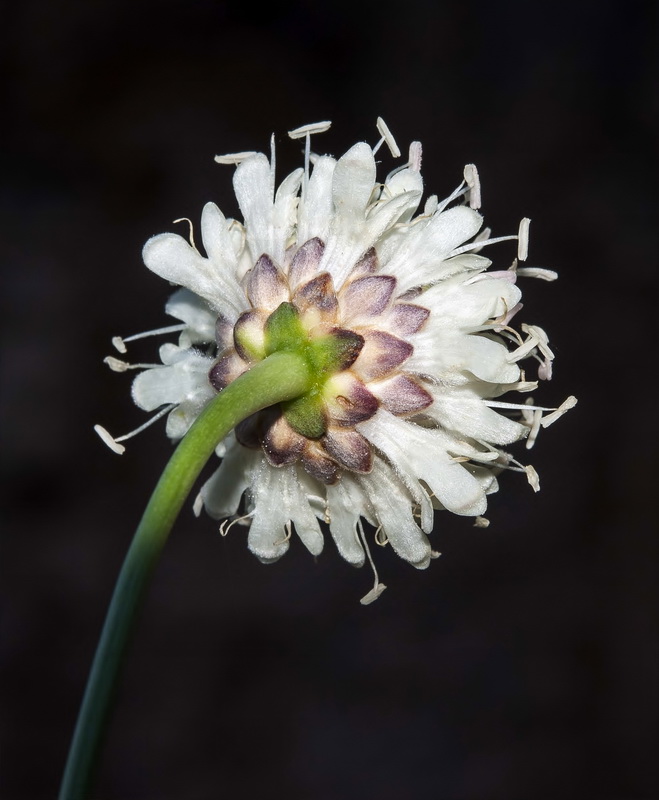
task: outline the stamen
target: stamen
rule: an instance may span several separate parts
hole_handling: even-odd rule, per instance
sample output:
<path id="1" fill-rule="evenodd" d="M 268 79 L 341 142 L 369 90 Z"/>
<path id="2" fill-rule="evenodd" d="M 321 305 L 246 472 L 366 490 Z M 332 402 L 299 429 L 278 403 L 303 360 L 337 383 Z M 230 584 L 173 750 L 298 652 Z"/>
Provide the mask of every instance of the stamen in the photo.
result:
<path id="1" fill-rule="evenodd" d="M 230 530 L 233 526 L 237 524 L 242 524 L 246 520 L 252 518 L 255 512 L 251 512 L 247 514 L 234 519 L 227 525 L 228 520 L 224 520 L 220 526 L 219 531 L 220 535 L 224 537 L 227 536 Z"/>
<path id="2" fill-rule="evenodd" d="M 466 194 L 469 188 L 465 186 L 464 180 L 450 195 L 438 204 L 437 208 L 435 213 L 441 213 L 448 205 L 459 197 Z"/>
<path id="3" fill-rule="evenodd" d="M 288 136 L 293 140 L 320 133 L 326 132 L 331 126 L 331 121 L 324 121 L 322 122 L 307 124 L 288 132 Z"/>
<path id="4" fill-rule="evenodd" d="M 557 409 L 545 407 L 539 407 L 534 405 L 522 404 L 518 404 L 501 401 L 495 401 L 485 400 L 484 403 L 487 407 L 495 408 L 537 411 L 547 411 L 552 412 L 557 410 Z M 531 382 L 530 390 L 537 387 L 537 382 Z M 515 391 L 521 391 L 518 387 Z"/>
<path id="5" fill-rule="evenodd" d="M 532 415 L 532 421 L 528 437 L 526 443 L 526 449 L 529 450 L 534 446 L 540 427 L 542 416 L 542 410 L 535 410 Z"/>
<path id="6" fill-rule="evenodd" d="M 383 139 L 373 148 L 373 154 L 375 155 L 383 142 L 386 142 L 391 154 L 394 158 L 398 158 L 401 156 L 401 152 L 390 130 L 382 118 L 378 117 L 376 121 L 376 126 Z"/>
<path id="7" fill-rule="evenodd" d="M 379 525 L 374 534 L 375 541 L 377 545 L 383 547 L 387 545 L 389 541 L 386 535 L 383 531 L 383 526 Z"/>
<path id="8" fill-rule="evenodd" d="M 474 527 L 481 528 L 487 528 L 490 524 L 490 520 L 482 516 L 477 516 L 474 521 Z"/>
<path id="9" fill-rule="evenodd" d="M 422 143 L 414 140 L 410 145 L 408 155 L 408 163 L 411 170 L 416 172 L 420 172 L 422 159 Z"/>
<path id="10" fill-rule="evenodd" d="M 180 218 L 173 221 L 173 224 L 176 224 L 180 222 L 187 222 L 189 226 L 189 237 L 190 243 L 192 247 L 195 251 L 199 252 L 196 247 L 194 236 L 194 230 L 192 221 L 188 218 Z"/>
<path id="11" fill-rule="evenodd" d="M 497 464 L 497 468 L 524 473 L 526 476 L 528 482 L 536 493 L 540 490 L 539 477 L 534 467 L 530 465 L 525 466 L 508 454 L 502 452 L 502 463 Z"/>
<path id="12" fill-rule="evenodd" d="M 287 521 L 285 524 L 286 534 L 284 538 L 275 542 L 274 544 L 275 546 L 283 544 L 287 542 L 291 539 L 292 535 L 292 529 L 291 522 Z"/>
<path id="13" fill-rule="evenodd" d="M 386 588 L 385 584 L 380 583 L 377 571 L 371 555 L 367 541 L 360 518 L 357 522 L 357 528 L 360 539 L 364 547 L 370 565 L 374 575 L 374 587 L 359 601 L 363 605 L 367 605 L 375 601 L 383 592 Z"/>
<path id="14" fill-rule="evenodd" d="M 127 434 L 114 438 L 106 429 L 99 425 L 95 425 L 94 429 L 107 446 L 115 452 L 122 455 L 126 448 L 118 443 L 125 441 L 137 435 L 175 408 L 178 404 L 174 403 L 164 407 L 159 411 L 145 423 Z"/>
<path id="15" fill-rule="evenodd" d="M 469 204 L 472 209 L 479 209 L 481 205 L 481 190 L 479 177 L 477 169 L 474 164 L 469 164 L 464 167 L 464 177 L 469 189 Z"/>
<path id="16" fill-rule="evenodd" d="M 106 445 L 117 454 L 123 454 L 125 451 L 125 447 L 117 443 L 117 442 L 105 428 L 98 424 L 93 426 L 95 431 Z"/>
<path id="17" fill-rule="evenodd" d="M 270 145 L 271 156 L 270 161 L 270 177 L 271 199 L 273 203 L 274 201 L 276 181 L 276 159 L 275 138 L 274 133 L 271 134 Z"/>
<path id="18" fill-rule="evenodd" d="M 518 235 L 510 235 L 484 240 L 476 240 L 469 244 L 457 248 L 450 253 L 451 257 L 480 248 L 505 241 L 514 240 L 518 239 Z"/>
<path id="19" fill-rule="evenodd" d="M 558 277 L 558 273 L 549 269 L 534 267 L 524 267 L 516 270 L 519 276 L 541 279 L 547 281 L 555 281 Z"/>
<path id="20" fill-rule="evenodd" d="M 531 220 L 528 218 L 523 218 L 520 222 L 518 233 L 518 259 L 521 261 L 525 261 L 528 256 L 529 232 L 529 228 Z"/>
<path id="21" fill-rule="evenodd" d="M 569 396 L 554 412 L 544 416 L 541 422 L 542 428 L 547 428 L 563 415 L 577 404 L 577 398 L 574 396 Z"/>
<path id="22" fill-rule="evenodd" d="M 162 364 L 149 364 L 143 363 L 133 364 L 123 361 L 112 356 L 108 356 L 102 360 L 109 366 L 112 371 L 119 372 L 123 372 L 135 369 L 148 369 L 162 367 Z"/>
<path id="23" fill-rule="evenodd" d="M 213 158 L 216 163 L 227 165 L 238 165 L 252 156 L 257 155 L 257 151 L 245 151 L 236 153 L 221 155 L 217 155 Z"/>
<path id="24" fill-rule="evenodd" d="M 112 344 L 122 354 L 127 352 L 126 343 L 153 336 L 163 335 L 176 332 L 180 332 L 184 330 L 188 327 L 186 324 L 178 324 L 176 325 L 168 326 L 161 328 L 148 331 L 126 337 L 122 337 L 116 336 L 112 338 Z"/>
<path id="25" fill-rule="evenodd" d="M 529 465 L 523 468 L 526 474 L 528 482 L 535 492 L 538 492 L 540 489 L 539 477 L 537 472 L 533 466 Z"/>

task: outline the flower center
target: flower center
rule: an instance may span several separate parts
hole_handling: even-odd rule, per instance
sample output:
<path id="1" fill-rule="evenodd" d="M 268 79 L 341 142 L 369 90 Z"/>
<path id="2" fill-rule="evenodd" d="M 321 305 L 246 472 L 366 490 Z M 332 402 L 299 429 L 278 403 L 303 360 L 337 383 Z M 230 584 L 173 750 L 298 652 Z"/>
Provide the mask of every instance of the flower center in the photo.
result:
<path id="1" fill-rule="evenodd" d="M 377 268 L 377 258 L 373 250 L 361 258 L 340 290 L 336 292 L 330 273 L 317 271 L 325 246 L 318 238 L 305 242 L 280 269 L 267 254 L 262 255 L 244 279 L 251 308 L 242 314 L 232 327 L 218 319 L 218 348 L 220 356 L 208 374 L 211 383 L 218 392 L 257 362 L 277 351 L 293 351 L 305 357 L 315 379 L 308 393 L 252 416 L 236 427 L 236 436 L 243 446 L 262 448 L 269 462 L 275 466 L 299 462 L 311 475 L 327 484 L 335 483 L 343 470 L 365 473 L 372 469 L 371 445 L 354 427 L 374 415 L 382 403 L 368 385 L 374 381 L 380 386 L 384 378 L 400 378 L 400 367 L 413 351 L 412 345 L 382 329 L 385 319 L 400 317 L 400 307 L 392 304 L 396 281 L 392 277 L 372 274 Z M 415 412 L 431 403 L 430 395 L 408 378 L 404 388 L 408 396 L 410 382 L 416 389 Z M 399 398 L 398 407 L 409 409 Z"/>

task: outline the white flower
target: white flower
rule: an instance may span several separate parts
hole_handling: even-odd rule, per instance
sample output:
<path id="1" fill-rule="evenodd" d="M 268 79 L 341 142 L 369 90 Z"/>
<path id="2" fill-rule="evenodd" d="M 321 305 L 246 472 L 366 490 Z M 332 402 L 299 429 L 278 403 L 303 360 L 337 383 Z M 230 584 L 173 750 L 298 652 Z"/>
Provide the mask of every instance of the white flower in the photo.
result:
<path id="1" fill-rule="evenodd" d="M 304 340 L 331 348 L 331 358 L 320 371 L 314 393 L 247 418 L 217 449 L 223 462 L 202 488 L 195 507 L 220 519 L 248 525 L 248 546 L 263 562 L 275 561 L 288 550 L 292 528 L 314 556 L 323 549 L 322 523 L 326 523 L 341 555 L 356 567 L 371 559 L 361 520 L 376 527 L 376 539 L 416 567 L 426 568 L 434 554 L 428 538 L 437 508 L 472 517 L 484 527 L 487 495 L 498 490 L 496 475 L 504 468 L 523 471 L 537 491 L 537 474 L 500 449 L 524 437 L 532 445 L 537 433 L 577 402 L 571 397 L 557 410 L 495 399 L 511 391 L 529 392 L 538 386 L 521 371 L 521 361 L 538 360 L 538 378 L 550 379 L 552 354 L 542 328 L 522 325 L 523 337 L 509 325 L 521 305 L 517 277 L 524 274 L 552 281 L 556 273 L 536 268 L 487 271 L 492 263 L 479 252 L 494 241 L 518 239 L 518 260 L 526 259 L 529 220 L 522 220 L 518 235 L 492 239 L 482 225 L 479 176 L 474 165 L 465 166 L 465 181 L 444 201 L 429 196 L 422 209 L 421 145 L 412 142 L 407 163 L 377 182 L 375 152 L 384 141 L 395 157 L 400 154 L 388 128 L 378 119 L 382 139 L 376 148 L 359 142 L 339 159 L 311 156 L 309 135 L 328 129 L 328 122 L 291 131 L 292 138 L 306 137 L 306 163 L 275 186 L 274 154 L 244 153 L 216 158 L 220 163 L 236 163 L 234 186 L 244 222 L 227 219 L 212 202 L 202 209 L 201 234 L 205 255 L 176 233 L 154 236 L 144 247 L 144 261 L 151 271 L 180 286 L 165 310 L 182 323 L 169 329 L 181 332 L 179 342 L 161 347 L 161 365 L 146 365 L 133 384 L 133 399 L 143 410 L 168 413 L 167 434 L 173 439 L 181 438 L 209 399 L 266 355 L 266 342 L 281 315 Z M 375 587 L 362 601 L 371 602 L 383 589 L 376 576 Z M 132 367 L 111 357 L 109 366 L 121 370 Z M 100 428 L 105 440 L 116 449 L 124 448 Z M 128 339 L 115 342 L 123 353 Z"/>

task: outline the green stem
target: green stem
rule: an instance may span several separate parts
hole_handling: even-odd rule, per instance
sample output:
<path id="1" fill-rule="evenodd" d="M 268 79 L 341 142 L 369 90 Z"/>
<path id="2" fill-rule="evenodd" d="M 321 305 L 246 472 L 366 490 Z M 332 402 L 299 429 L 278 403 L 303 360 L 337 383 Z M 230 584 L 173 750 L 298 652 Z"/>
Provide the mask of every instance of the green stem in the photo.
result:
<path id="1" fill-rule="evenodd" d="M 216 446 L 239 422 L 255 412 L 279 402 L 295 398 L 308 390 L 311 384 L 310 372 L 306 362 L 299 354 L 288 352 L 277 352 L 260 362 L 228 386 L 206 407 L 177 447 L 153 492 L 127 554 L 117 582 L 91 670 L 72 742 L 59 796 L 60 800 L 83 800 L 88 791 L 108 715 L 118 672 L 143 595 L 153 568 L 178 514 L 194 483 Z"/>

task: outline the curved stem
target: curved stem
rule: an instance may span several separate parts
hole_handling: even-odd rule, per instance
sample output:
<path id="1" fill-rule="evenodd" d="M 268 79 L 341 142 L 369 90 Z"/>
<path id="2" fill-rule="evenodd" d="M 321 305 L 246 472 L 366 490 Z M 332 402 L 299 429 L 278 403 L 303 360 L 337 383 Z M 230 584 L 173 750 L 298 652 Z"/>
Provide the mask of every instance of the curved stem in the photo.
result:
<path id="1" fill-rule="evenodd" d="M 59 796 L 60 800 L 83 800 L 88 790 L 108 715 L 117 676 L 139 606 L 153 568 L 178 514 L 196 479 L 217 445 L 239 422 L 255 412 L 279 402 L 295 398 L 308 390 L 311 384 L 310 372 L 305 360 L 296 353 L 277 352 L 260 362 L 229 385 L 206 407 L 177 447 L 160 478 L 137 529 L 118 578 L 91 670 L 73 738 Z"/>

